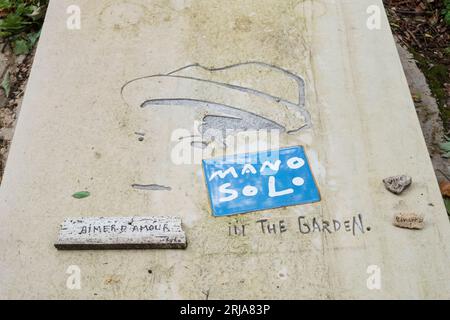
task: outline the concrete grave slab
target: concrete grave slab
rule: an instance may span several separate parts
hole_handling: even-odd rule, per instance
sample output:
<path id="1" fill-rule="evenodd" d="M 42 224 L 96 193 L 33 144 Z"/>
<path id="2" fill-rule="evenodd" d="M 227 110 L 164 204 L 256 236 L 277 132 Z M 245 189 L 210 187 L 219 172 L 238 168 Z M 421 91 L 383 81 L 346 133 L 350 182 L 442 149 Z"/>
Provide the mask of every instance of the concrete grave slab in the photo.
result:
<path id="1" fill-rule="evenodd" d="M 134 298 L 157 299 L 182 298 L 204 299 L 277 298 L 450 298 L 450 226 L 381 0 L 291 1 L 141 0 L 125 1 L 51 0 L 0 191 L 0 298 Z M 205 159 L 218 157 L 231 148 L 228 138 L 255 128 L 278 130 L 278 135 L 261 139 L 265 144 L 277 140 L 279 148 L 304 146 L 322 201 L 225 217 L 212 217 L 201 161 L 205 152 Z M 190 245 L 184 250 L 57 251 L 53 246 L 61 222 L 70 217 L 135 217 L 179 215 Z M 393 217 L 400 212 L 411 212 L 424 217 L 425 228 L 414 231 L 393 226 Z M 401 174 L 411 175 L 413 182 L 406 192 L 396 196 L 384 188 L 382 179 Z M 76 4 L 81 10 L 81 30 L 67 29 L 67 8 Z M 367 27 L 368 8 L 374 5 L 381 9 L 379 29 Z M 77 291 L 67 284 L 75 269 L 82 283 Z M 237 143 L 234 153 L 255 152 L 254 145 L 242 147 Z M 88 198 L 76 199 L 71 196 L 78 191 L 90 191 Z M 183 155 L 186 145 L 192 154 Z M 222 133 L 229 126 L 234 131 Z"/>

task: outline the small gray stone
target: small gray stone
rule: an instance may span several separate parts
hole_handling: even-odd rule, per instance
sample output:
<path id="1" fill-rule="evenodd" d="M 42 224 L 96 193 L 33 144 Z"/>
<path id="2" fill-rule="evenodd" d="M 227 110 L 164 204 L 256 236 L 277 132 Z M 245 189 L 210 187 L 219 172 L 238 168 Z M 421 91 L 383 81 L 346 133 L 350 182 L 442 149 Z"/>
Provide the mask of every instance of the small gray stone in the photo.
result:
<path id="1" fill-rule="evenodd" d="M 385 184 L 386 189 L 393 193 L 398 195 L 402 193 L 404 190 L 410 186 L 412 182 L 412 178 L 406 175 L 401 175 L 397 176 L 389 177 L 383 180 L 384 186 Z"/>
<path id="2" fill-rule="evenodd" d="M 424 218 L 414 213 L 399 213 L 401 214 L 397 214 L 394 218 L 394 225 L 401 228 L 414 229 L 415 229 L 419 230 L 424 228 Z"/>

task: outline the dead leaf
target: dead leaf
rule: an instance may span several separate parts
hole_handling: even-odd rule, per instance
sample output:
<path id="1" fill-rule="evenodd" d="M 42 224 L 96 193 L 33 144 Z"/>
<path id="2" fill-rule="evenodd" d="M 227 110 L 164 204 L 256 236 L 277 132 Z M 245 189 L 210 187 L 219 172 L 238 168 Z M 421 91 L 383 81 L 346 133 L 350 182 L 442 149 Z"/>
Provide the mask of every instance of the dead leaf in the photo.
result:
<path id="1" fill-rule="evenodd" d="M 0 85 L 3 90 L 4 90 L 5 94 L 5 95 L 8 99 L 10 93 L 11 85 L 10 72 L 11 71 L 7 70 L 2 81 Z"/>
<path id="2" fill-rule="evenodd" d="M 439 185 L 441 193 L 443 196 L 450 197 L 450 182 L 446 181 L 441 181 Z"/>

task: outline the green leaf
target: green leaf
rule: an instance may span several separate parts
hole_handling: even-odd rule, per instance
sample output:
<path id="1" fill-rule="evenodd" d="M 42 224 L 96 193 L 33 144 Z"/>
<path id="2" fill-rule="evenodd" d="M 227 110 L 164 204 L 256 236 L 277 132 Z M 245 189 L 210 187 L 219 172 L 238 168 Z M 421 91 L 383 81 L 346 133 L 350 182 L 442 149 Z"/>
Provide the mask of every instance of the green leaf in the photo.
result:
<path id="1" fill-rule="evenodd" d="M 450 26 L 450 11 L 449 11 L 445 14 L 444 19 L 446 23 L 446 24 Z"/>
<path id="2" fill-rule="evenodd" d="M 40 36 L 40 31 L 38 32 L 26 34 L 26 38 L 19 38 L 13 41 L 14 54 L 18 55 L 27 54 L 32 50 Z"/>
<path id="3" fill-rule="evenodd" d="M 14 6 L 13 5 L 13 4 L 11 0 L 0 0 L 0 9 L 9 9 Z"/>
<path id="4" fill-rule="evenodd" d="M 5 18 L 1 20 L 0 21 L 0 30 L 3 31 L 11 31 L 18 32 L 24 28 L 26 23 L 20 15 L 14 14 L 10 14 Z"/>
<path id="5" fill-rule="evenodd" d="M 15 41 L 14 37 L 20 36 L 22 38 L 27 39 L 30 33 L 35 33 L 35 31 L 41 27 L 44 20 L 46 9 L 48 4 L 48 0 L 0 0 L 0 37 L 7 38 L 7 41 L 11 43 Z M 29 51 L 36 41 L 30 41 L 31 45 L 27 46 Z M 22 42 L 21 50 L 26 50 Z"/>
<path id="6" fill-rule="evenodd" d="M 31 33 L 27 35 L 27 37 L 29 44 L 30 49 L 33 48 L 40 36 L 41 32 L 42 31 L 39 31 L 35 33 Z"/>
<path id="7" fill-rule="evenodd" d="M 3 88 L 6 97 L 9 97 L 10 91 L 10 74 L 9 69 L 5 74 L 1 84 L 2 89 Z"/>
<path id="8" fill-rule="evenodd" d="M 444 143 L 440 143 L 439 145 L 442 151 L 446 152 L 446 153 L 450 152 L 450 141 L 448 141 Z"/>
<path id="9" fill-rule="evenodd" d="M 444 8 L 442 13 L 444 16 L 444 20 L 450 27 L 450 0 L 444 0 L 444 2 L 445 8 Z"/>
<path id="10" fill-rule="evenodd" d="M 72 195 L 73 198 L 80 199 L 86 198 L 90 196 L 90 192 L 86 191 L 80 191 L 82 192 L 78 192 Z"/>
<path id="11" fill-rule="evenodd" d="M 450 215 L 450 198 L 444 197 L 444 202 L 448 215 Z"/>
<path id="12" fill-rule="evenodd" d="M 15 41 L 14 42 L 14 51 L 15 55 L 17 55 L 28 54 L 30 51 L 30 45 L 28 41 L 24 39 L 19 39 Z"/>
<path id="13" fill-rule="evenodd" d="M 38 20 L 42 18 L 44 18 L 43 17 L 45 13 L 44 6 L 39 6 L 41 7 L 35 6 L 31 6 L 32 12 L 29 14 L 26 15 L 34 21 Z"/>

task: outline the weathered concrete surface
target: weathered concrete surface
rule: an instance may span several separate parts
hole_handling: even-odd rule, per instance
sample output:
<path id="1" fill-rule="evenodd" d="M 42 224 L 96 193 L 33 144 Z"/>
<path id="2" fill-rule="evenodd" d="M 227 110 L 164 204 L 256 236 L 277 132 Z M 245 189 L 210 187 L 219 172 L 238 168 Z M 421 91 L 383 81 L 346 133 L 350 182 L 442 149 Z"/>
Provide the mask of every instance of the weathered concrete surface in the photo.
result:
<path id="1" fill-rule="evenodd" d="M 393 39 L 383 14 L 381 30 L 368 31 L 366 8 L 379 0 L 343 1 L 187 1 L 72 1 L 52 0 L 22 109 L 0 194 L 0 297 L 5 298 L 328 298 L 450 298 L 450 228 Z M 323 198 L 319 203 L 216 219 L 211 216 L 200 164 L 174 166 L 169 155 L 175 143 L 169 140 L 174 128 L 189 128 L 204 115 L 203 110 L 142 108 L 124 101 L 120 91 L 126 82 L 139 77 L 166 73 L 194 63 L 212 67 L 220 67 L 248 61 L 261 61 L 292 71 L 306 80 L 306 107 L 311 114 L 313 126 L 296 134 L 281 134 L 281 146 L 304 145 Z M 53 246 L 61 220 L 73 216 L 166 215 L 170 212 L 182 217 L 189 244 L 187 250 L 90 252 L 58 252 Z M 396 228 L 391 221 L 399 212 L 414 212 L 424 216 L 426 224 L 424 230 L 416 231 Z M 399 197 L 385 190 L 382 178 L 405 173 L 413 178 L 414 184 Z M 82 10 L 82 28 L 78 32 L 66 29 L 66 7 L 78 3 Z M 289 231 L 279 234 L 263 233 L 258 220 L 264 218 L 276 223 L 283 219 Z M 81 269 L 81 290 L 68 290 L 66 269 L 75 264 Z M 368 290 L 367 281 L 374 264 L 381 272 L 381 290 Z M 350 228 L 329 233 L 312 224 L 335 220 Z M 229 236 L 231 223 L 247 224 L 246 236 Z M 172 190 L 136 190 L 133 185 L 164 185 Z M 90 190 L 91 196 L 81 201 L 70 196 L 79 190 Z M 361 218 L 364 223 L 364 233 L 353 223 Z M 145 132 L 145 140 L 138 139 L 135 132 Z M 276 85 L 273 91 L 288 89 Z"/>

